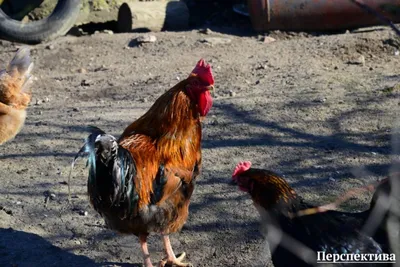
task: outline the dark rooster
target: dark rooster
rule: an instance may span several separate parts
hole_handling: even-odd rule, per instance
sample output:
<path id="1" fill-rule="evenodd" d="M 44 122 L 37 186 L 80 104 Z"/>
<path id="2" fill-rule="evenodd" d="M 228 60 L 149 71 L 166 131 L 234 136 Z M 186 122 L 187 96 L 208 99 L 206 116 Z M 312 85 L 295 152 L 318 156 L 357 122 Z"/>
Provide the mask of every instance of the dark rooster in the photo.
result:
<path id="1" fill-rule="evenodd" d="M 390 252 L 386 250 L 389 244 L 381 244 L 376 239 L 380 236 L 366 234 L 363 229 L 367 219 L 371 213 L 371 209 L 358 213 L 349 213 L 330 210 L 323 212 L 313 212 L 300 216 L 299 211 L 308 210 L 315 211 L 316 207 L 310 205 L 303 201 L 282 177 L 268 170 L 251 168 L 251 162 L 239 162 L 234 171 L 232 177 L 242 191 L 249 193 L 261 217 L 267 232 L 267 239 L 269 243 L 273 262 L 275 267 L 286 266 L 313 266 L 317 264 L 317 255 L 322 257 L 322 253 L 358 254 L 365 253 L 379 254 Z M 387 239 L 380 239 L 385 243 Z M 379 231 L 375 232 L 380 235 Z M 373 199 L 377 198 L 377 194 Z"/>
<path id="2" fill-rule="evenodd" d="M 182 266 L 190 266 L 191 264 L 182 262 L 184 253 L 177 259 L 172 249 L 169 238 L 169 234 L 179 231 L 187 220 L 190 199 L 193 192 L 196 178 L 200 174 L 201 164 L 201 118 L 207 114 L 212 105 L 212 99 L 209 91 L 213 89 L 214 82 L 211 66 L 200 60 L 188 78 L 182 81 L 162 95 L 145 114 L 126 128 L 118 140 L 114 137 L 96 128 L 87 139 L 85 145 L 80 151 L 75 159 L 84 152 L 88 153 L 89 174 L 88 181 L 88 192 L 92 206 L 104 217 L 108 227 L 123 233 L 133 234 L 139 237 L 146 267 L 152 266 L 146 240 L 150 232 L 161 233 L 167 257 L 161 261 L 159 265 L 171 264 Z"/>

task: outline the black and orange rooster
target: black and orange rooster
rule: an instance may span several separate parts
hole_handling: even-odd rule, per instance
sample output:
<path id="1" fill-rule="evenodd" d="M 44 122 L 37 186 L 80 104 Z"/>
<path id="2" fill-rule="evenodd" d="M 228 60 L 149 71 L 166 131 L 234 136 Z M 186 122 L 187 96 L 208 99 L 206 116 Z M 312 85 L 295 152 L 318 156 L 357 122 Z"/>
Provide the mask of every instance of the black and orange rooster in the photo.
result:
<path id="1" fill-rule="evenodd" d="M 207 115 L 212 105 L 212 98 L 210 92 L 214 87 L 214 79 L 212 74 L 211 66 L 200 60 L 188 78 L 180 82 L 161 96 L 145 114 L 126 128 L 118 140 L 114 137 L 96 128 L 88 138 L 84 146 L 75 159 L 85 151 L 89 154 L 89 163 L 88 192 L 92 206 L 104 217 L 108 227 L 123 233 L 133 234 L 139 237 L 146 267 L 152 266 L 146 240 L 150 232 L 161 233 L 167 257 L 161 261 L 159 265 L 172 264 L 179 266 L 190 266 L 191 264 L 182 262 L 185 252 L 177 259 L 170 244 L 169 234 L 179 231 L 187 220 L 190 199 L 193 192 L 196 178 L 200 174 L 202 156 L 201 151 L 201 139 L 202 135 L 201 118 Z"/>
<path id="2" fill-rule="evenodd" d="M 18 50 L 6 69 L 0 71 L 0 145 L 13 138 L 20 132 L 24 124 L 26 116 L 26 109 L 31 99 L 30 89 L 29 87 L 32 81 L 31 71 L 33 67 L 30 57 L 30 52 L 28 48 L 25 47 Z"/>
<path id="3" fill-rule="evenodd" d="M 254 204 L 260 215 L 267 234 L 267 238 L 270 248 L 274 267 L 287 266 L 316 266 L 318 252 L 347 254 L 370 253 L 378 254 L 383 253 L 389 253 L 388 244 L 379 242 L 387 242 L 387 238 L 383 237 L 384 231 L 376 231 L 376 234 L 367 234 L 363 228 L 372 211 L 378 194 L 373 197 L 374 200 L 369 210 L 358 213 L 350 213 L 331 210 L 298 216 L 298 212 L 315 208 L 303 201 L 282 177 L 270 171 L 261 169 L 251 168 L 251 162 L 246 161 L 238 164 L 233 172 L 232 179 L 238 185 L 239 189 L 250 194 Z M 386 192 L 386 186 L 379 187 Z"/>

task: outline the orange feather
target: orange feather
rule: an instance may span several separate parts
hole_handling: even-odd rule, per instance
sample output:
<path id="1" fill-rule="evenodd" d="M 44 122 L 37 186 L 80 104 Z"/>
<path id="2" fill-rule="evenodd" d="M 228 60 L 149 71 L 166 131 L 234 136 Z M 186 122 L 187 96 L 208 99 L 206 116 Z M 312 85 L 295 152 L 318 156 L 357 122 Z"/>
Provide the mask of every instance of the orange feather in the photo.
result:
<path id="1" fill-rule="evenodd" d="M 201 160 L 200 144 L 201 140 L 201 127 L 199 119 L 199 115 L 196 109 L 196 104 L 193 103 L 185 92 L 185 87 L 197 77 L 191 77 L 179 83 L 161 96 L 146 113 L 137 120 L 128 126 L 124 131 L 119 142 L 121 146 L 130 151 L 136 163 L 138 173 L 137 178 L 140 185 L 137 189 L 140 197 L 139 204 L 139 209 L 150 203 L 150 196 L 153 191 L 153 182 L 155 178 L 160 164 L 163 163 L 166 169 L 173 168 L 179 168 L 192 173 L 195 163 Z M 186 175 L 185 178 L 189 181 L 192 177 Z M 165 191 L 169 191 L 167 183 Z"/>

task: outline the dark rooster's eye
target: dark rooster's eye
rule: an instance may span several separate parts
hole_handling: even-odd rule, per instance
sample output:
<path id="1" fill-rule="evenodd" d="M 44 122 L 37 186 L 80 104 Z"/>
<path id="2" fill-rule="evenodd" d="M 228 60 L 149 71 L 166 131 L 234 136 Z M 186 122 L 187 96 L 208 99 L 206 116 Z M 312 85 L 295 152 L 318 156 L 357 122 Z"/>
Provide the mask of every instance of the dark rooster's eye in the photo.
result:
<path id="1" fill-rule="evenodd" d="M 200 84 L 198 80 L 194 80 L 190 82 L 189 86 L 193 87 L 197 87 L 201 85 Z"/>

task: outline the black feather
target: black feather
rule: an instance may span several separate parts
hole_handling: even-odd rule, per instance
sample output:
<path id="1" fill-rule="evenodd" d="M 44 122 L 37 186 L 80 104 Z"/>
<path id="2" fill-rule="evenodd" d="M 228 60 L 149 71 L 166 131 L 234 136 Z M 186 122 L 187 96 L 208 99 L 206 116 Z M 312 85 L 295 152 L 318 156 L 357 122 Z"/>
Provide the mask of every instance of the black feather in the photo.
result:
<path id="1" fill-rule="evenodd" d="M 151 195 L 151 204 L 155 204 L 159 202 L 161 199 L 163 194 L 163 190 L 165 185 L 167 182 L 167 178 L 165 175 L 165 168 L 163 164 L 160 164 L 157 174 L 153 182 L 153 192 Z"/>
<path id="2" fill-rule="evenodd" d="M 265 214 L 263 218 L 266 227 L 270 232 L 272 228 L 281 230 L 286 236 L 274 243 L 269 237 L 270 246 L 274 248 L 272 252 L 272 260 L 275 267 L 286 266 L 313 266 L 316 262 L 316 252 L 319 251 L 327 253 L 341 253 L 354 254 L 367 253 L 380 254 L 385 252 L 381 244 L 362 231 L 366 218 L 368 218 L 369 212 L 355 213 L 351 213 L 335 211 L 330 211 L 297 217 L 292 218 L 285 213 L 277 212 L 277 209 L 272 209 L 270 213 Z M 312 206 L 305 203 L 300 197 L 292 202 L 287 210 L 294 213 L 300 210 L 311 208 Z M 315 253 L 303 258 L 306 253 L 302 252 L 301 245 L 293 245 L 292 241 L 286 239 L 288 238 L 296 240 Z"/>
<path id="3" fill-rule="evenodd" d="M 94 151 L 94 142 L 98 135 L 105 134 L 105 132 L 98 128 L 94 126 L 87 126 L 88 130 L 91 134 L 85 139 L 85 144 L 83 145 L 75 156 L 71 164 L 70 175 L 69 173 L 68 182 L 68 198 L 70 202 L 70 194 L 71 196 L 70 189 L 70 183 L 72 175 L 73 170 L 76 162 L 79 157 L 85 157 L 85 156 L 90 154 L 90 151 Z M 92 159 L 93 163 L 91 170 L 93 172 L 95 172 L 95 160 L 94 162 Z M 89 158 L 87 164 L 88 166 L 89 164 Z"/>
<path id="4" fill-rule="evenodd" d="M 113 214 L 122 219 L 136 215 L 138 211 L 137 205 L 139 198 L 134 180 L 136 173 L 136 165 L 129 151 L 120 146 L 112 135 L 107 134 L 99 128 L 93 126 L 89 126 L 90 135 L 86 139 L 84 146 L 79 151 L 75 157 L 72 164 L 72 168 L 78 157 L 88 156 L 88 160 L 87 164 L 89 168 L 88 183 L 87 181 L 88 192 L 91 202 L 96 210 L 101 214 Z"/>

